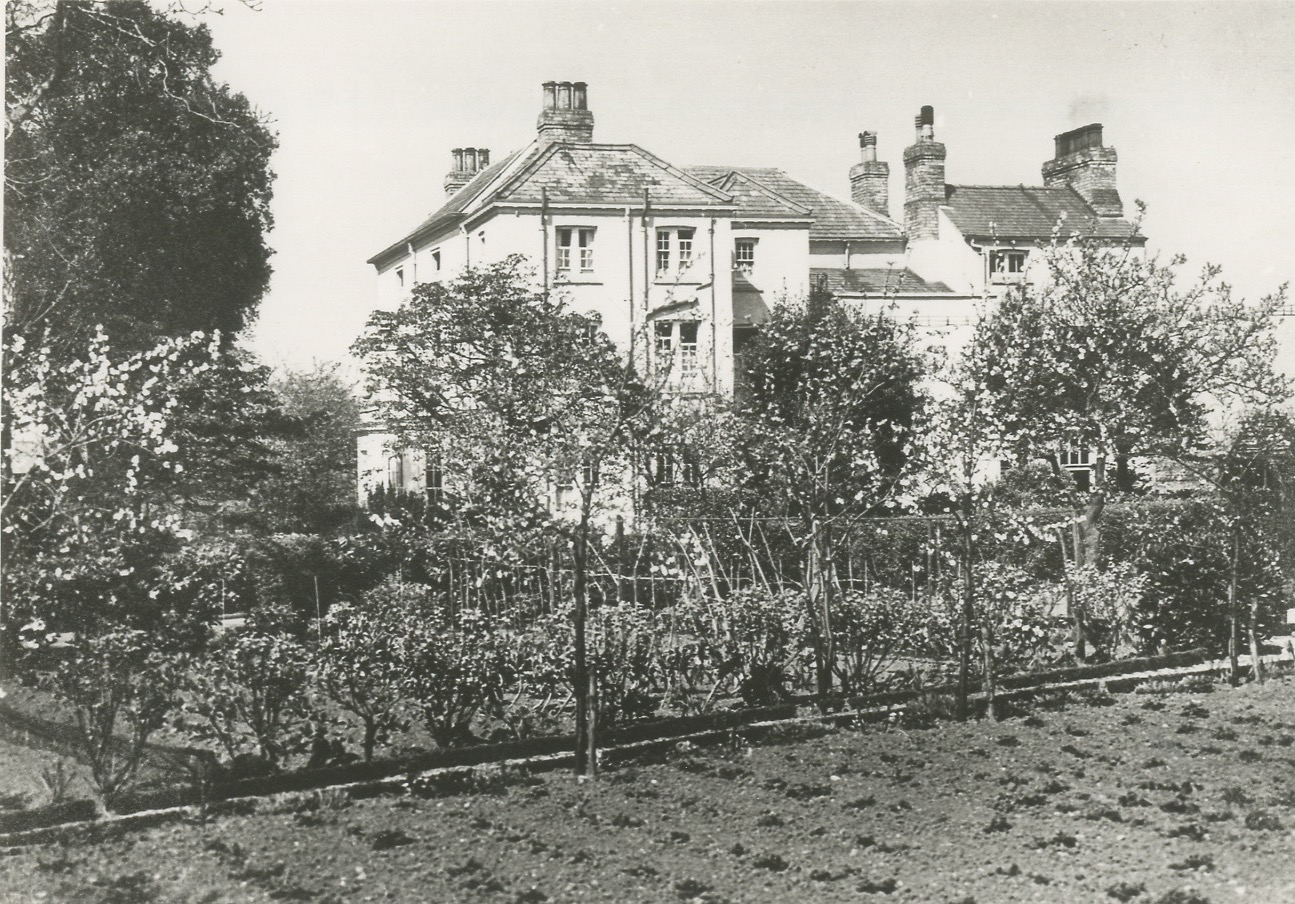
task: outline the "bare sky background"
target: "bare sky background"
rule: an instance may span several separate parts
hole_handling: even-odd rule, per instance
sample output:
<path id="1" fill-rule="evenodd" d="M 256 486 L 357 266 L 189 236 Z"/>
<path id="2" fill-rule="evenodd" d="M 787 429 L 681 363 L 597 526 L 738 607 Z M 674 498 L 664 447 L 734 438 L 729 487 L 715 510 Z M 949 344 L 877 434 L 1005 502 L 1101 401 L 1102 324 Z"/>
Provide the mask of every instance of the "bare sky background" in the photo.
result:
<path id="1" fill-rule="evenodd" d="M 1119 153 L 1119 186 L 1130 212 L 1135 197 L 1150 205 L 1144 228 L 1154 249 L 1187 254 L 1192 272 L 1208 260 L 1223 265 L 1225 277 L 1246 297 L 1264 295 L 1295 275 L 1295 3 L 838 2 L 436 2 L 428 0 L 267 0 L 259 13 L 232 3 L 208 21 L 223 58 L 216 72 L 271 117 L 279 134 L 272 285 L 251 344 L 272 364 L 299 367 L 341 357 L 363 324 L 375 294 L 372 270 L 363 262 L 439 206 L 453 146 L 488 147 L 497 158 L 531 140 L 545 80 L 587 81 L 598 141 L 635 143 L 675 164 L 772 165 L 837 196 L 849 198 L 848 169 L 857 159 L 857 132 L 879 131 L 878 155 L 892 165 L 892 213 L 902 216 L 902 149 L 913 141 L 913 117 L 924 103 L 936 108 L 936 137 L 948 146 L 947 179 L 954 184 L 1041 184 L 1040 165 L 1052 156 L 1054 134 L 1096 120 Z"/>

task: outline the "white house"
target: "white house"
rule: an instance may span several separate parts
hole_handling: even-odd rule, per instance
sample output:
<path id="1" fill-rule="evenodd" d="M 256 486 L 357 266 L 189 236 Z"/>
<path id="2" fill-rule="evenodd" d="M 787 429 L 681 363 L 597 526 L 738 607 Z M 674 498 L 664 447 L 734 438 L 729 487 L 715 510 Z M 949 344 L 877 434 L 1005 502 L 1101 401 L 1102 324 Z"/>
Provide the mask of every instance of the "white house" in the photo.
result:
<path id="1" fill-rule="evenodd" d="M 565 294 L 576 308 L 598 312 L 609 336 L 626 348 L 632 335 L 650 336 L 649 360 L 669 364 L 670 389 L 682 393 L 732 395 L 736 356 L 745 340 L 780 299 L 804 297 L 815 283 L 862 305 L 897 302 L 931 325 L 967 323 L 975 303 L 1031 276 L 1030 247 L 1049 238 L 1059 218 L 1068 230 L 1136 243 L 1115 188 L 1115 151 L 1102 145 L 1100 124 L 1057 135 L 1057 157 L 1044 165 L 1044 186 L 960 186 L 945 184 L 945 146 L 934 140 L 932 108 L 921 108 L 915 143 L 904 152 L 906 183 L 903 225 L 889 216 L 889 165 L 876 159 L 876 133 L 860 134 L 861 161 L 850 170 L 851 200 L 837 199 L 774 168 L 672 165 L 635 144 L 597 142 L 585 83 L 546 82 L 535 135 L 524 147 L 494 161 L 486 148 L 455 148 L 443 206 L 369 259 L 377 274 L 379 307 L 394 308 L 416 284 L 446 279 L 463 269 L 522 254 L 532 262 L 540 288 Z M 378 484 L 418 493 L 440 479 L 434 463 L 417 450 L 400 450 L 376 420 L 359 440 L 360 501 Z"/>

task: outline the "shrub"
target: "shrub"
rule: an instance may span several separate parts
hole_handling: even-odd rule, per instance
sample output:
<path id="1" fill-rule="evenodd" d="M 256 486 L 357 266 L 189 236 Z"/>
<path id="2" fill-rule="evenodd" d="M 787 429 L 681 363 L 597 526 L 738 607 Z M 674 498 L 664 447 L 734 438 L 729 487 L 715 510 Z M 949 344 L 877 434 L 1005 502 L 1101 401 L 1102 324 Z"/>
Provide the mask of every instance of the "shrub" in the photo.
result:
<path id="1" fill-rule="evenodd" d="M 55 693 L 72 707 L 76 718 L 78 752 L 90 768 L 91 777 L 107 804 L 133 780 L 143 759 L 149 737 L 160 728 L 175 705 L 179 671 L 177 659 L 156 651 L 151 638 L 141 631 L 121 630 L 80 640 L 71 656 L 60 665 L 52 680 Z"/>
<path id="2" fill-rule="evenodd" d="M 1085 633 L 1099 659 L 1115 659 L 1133 655 L 1137 651 L 1139 635 L 1137 618 L 1148 583 L 1147 576 L 1139 573 L 1131 563 L 1116 562 L 1103 569 L 1086 566 L 1071 567 L 1067 576 L 1074 603 L 1086 616 Z"/>
<path id="3" fill-rule="evenodd" d="M 609 724 L 651 715 L 657 708 L 657 695 L 661 686 L 657 652 L 659 644 L 658 626 L 651 611 L 633 604 L 598 607 L 591 612 L 588 622 L 589 646 L 598 680 L 598 707 L 600 720 Z"/>
<path id="4" fill-rule="evenodd" d="M 836 650 L 835 672 L 839 678 L 842 691 L 847 694 L 860 694 L 877 684 L 879 676 L 911 641 L 921 623 L 920 613 L 906 593 L 875 585 L 867 593 L 848 591 L 840 595 L 831 614 Z"/>
<path id="5" fill-rule="evenodd" d="M 309 741 L 304 726 L 309 715 L 308 700 L 309 654 L 302 644 L 288 633 L 267 625 L 225 634 L 214 643 L 205 655 L 195 660 L 188 676 L 185 725 L 198 739 L 216 742 L 232 761 L 253 751 L 272 767 L 277 767 L 285 756 L 303 749 Z"/>
<path id="6" fill-rule="evenodd" d="M 325 620 L 312 663 L 313 682 L 329 700 L 361 721 L 363 731 L 362 744 L 365 760 L 371 760 L 376 746 L 385 743 L 390 732 L 404 726 L 402 711 L 406 697 L 403 665 L 393 638 L 406 629 L 407 608 L 387 593 L 375 592 L 365 598 L 363 606 L 341 605 L 331 610 Z"/>
<path id="7" fill-rule="evenodd" d="M 1231 534 L 1221 511 L 1213 501 L 1203 498 L 1142 505 L 1112 512 L 1103 533 L 1104 554 L 1111 560 L 1129 562 L 1145 579 L 1145 589 L 1136 613 L 1135 629 L 1140 653 L 1166 648 L 1175 650 L 1201 648 L 1219 652 L 1226 648 L 1229 635 L 1227 604 L 1230 575 Z M 1261 636 L 1281 621 L 1281 576 L 1278 560 L 1268 551 L 1266 542 L 1242 544 L 1237 595 L 1243 607 L 1256 595 L 1261 601 L 1259 629 Z"/>
<path id="8" fill-rule="evenodd" d="M 403 672 L 404 688 L 434 741 L 442 748 L 471 740 L 471 723 L 485 709 L 502 710 L 505 691 L 512 680 L 509 637 L 484 614 L 475 610 L 462 610 L 454 616 L 427 594 L 413 611 L 400 636 L 391 639 L 397 646 Z"/>
<path id="9" fill-rule="evenodd" d="M 758 586 L 731 593 L 728 597 L 712 601 L 709 623 L 708 638 L 713 647 L 711 658 L 718 666 L 714 681 L 734 683 L 739 694 L 749 705 L 763 705 L 786 699 L 789 685 L 806 660 L 808 645 L 807 613 L 802 594 L 786 591 L 775 593 Z"/>

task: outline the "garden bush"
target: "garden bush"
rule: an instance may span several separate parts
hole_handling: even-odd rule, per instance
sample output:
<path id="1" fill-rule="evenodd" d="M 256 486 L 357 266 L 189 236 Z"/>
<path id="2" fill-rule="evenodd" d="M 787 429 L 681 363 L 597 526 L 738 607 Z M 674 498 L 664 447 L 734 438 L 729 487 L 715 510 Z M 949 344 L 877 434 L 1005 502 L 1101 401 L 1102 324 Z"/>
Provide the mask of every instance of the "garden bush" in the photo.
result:
<path id="1" fill-rule="evenodd" d="M 362 605 L 343 604 L 333 608 L 324 619 L 312 661 L 313 683 L 326 698 L 359 721 L 362 729 L 361 747 L 366 761 L 371 760 L 376 746 L 387 743 L 391 732 L 403 728 L 406 723 L 403 713 L 406 703 L 404 666 L 393 638 L 407 629 L 408 609 L 388 593 L 374 592 L 367 596 Z"/>
<path id="2" fill-rule="evenodd" d="M 305 749 L 311 739 L 307 723 L 310 713 L 308 697 L 309 653 L 305 646 L 289 633 L 274 625 L 270 624 L 253 625 L 244 630 L 228 632 L 214 642 L 206 653 L 193 659 L 186 676 L 183 726 L 197 739 L 215 743 L 232 762 L 245 761 L 249 755 L 260 758 L 268 768 L 277 768 L 287 756 Z"/>
<path id="3" fill-rule="evenodd" d="M 842 691 L 847 694 L 862 694 L 875 687 L 896 658 L 911 642 L 922 623 L 922 612 L 906 593 L 875 585 L 867 592 L 848 591 L 838 596 L 832 616 L 832 625 L 837 659 L 834 668 Z"/>
<path id="4" fill-rule="evenodd" d="M 93 781 L 107 805 L 133 780 L 143 759 L 150 736 L 162 727 L 175 705 L 180 671 L 176 658 L 156 650 L 151 638 L 143 632 L 123 629 L 94 637 L 82 636 L 69 657 L 62 662 L 50 680 L 55 694 L 72 708 L 76 721 L 78 754 L 89 767 Z"/>
<path id="5" fill-rule="evenodd" d="M 1218 506 L 1207 497 L 1142 504 L 1114 510 L 1108 515 L 1103 538 L 1104 556 L 1108 561 L 1129 563 L 1146 579 L 1145 590 L 1135 618 L 1136 642 L 1140 652 L 1205 648 L 1222 653 L 1227 647 L 1229 632 L 1227 604 L 1230 575 L 1231 532 Z M 1238 580 L 1238 602 L 1246 610 L 1252 597 L 1260 597 L 1260 634 L 1271 630 L 1282 622 L 1282 580 L 1279 561 L 1261 538 L 1242 544 Z"/>
<path id="6" fill-rule="evenodd" d="M 412 609 L 400 635 L 388 639 L 396 646 L 402 669 L 405 692 L 433 740 L 442 748 L 472 741 L 472 722 L 483 712 L 499 717 L 502 713 L 506 693 L 515 678 L 509 653 L 510 636 L 489 615 L 470 609 L 452 613 L 437 596 L 427 591 Z"/>

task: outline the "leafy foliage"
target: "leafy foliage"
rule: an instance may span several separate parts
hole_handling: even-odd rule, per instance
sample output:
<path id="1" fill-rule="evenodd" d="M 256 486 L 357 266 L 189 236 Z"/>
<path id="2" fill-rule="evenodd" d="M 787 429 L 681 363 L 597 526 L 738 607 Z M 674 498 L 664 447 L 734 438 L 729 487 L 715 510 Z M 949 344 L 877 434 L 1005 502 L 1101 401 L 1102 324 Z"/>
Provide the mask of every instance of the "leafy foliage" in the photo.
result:
<path id="1" fill-rule="evenodd" d="M 257 627 L 226 633 L 213 644 L 206 654 L 194 660 L 186 675 L 186 726 L 199 738 L 216 742 L 232 761 L 250 753 L 259 757 L 271 767 L 277 767 L 287 755 L 304 749 L 310 737 L 302 729 L 310 712 L 307 698 L 309 656 L 304 646 L 293 636 L 270 626 Z"/>
<path id="2" fill-rule="evenodd" d="M 175 705 L 180 672 L 176 658 L 152 649 L 150 639 L 144 632 L 125 629 L 79 638 L 71 656 L 60 665 L 50 680 L 57 695 L 72 707 L 76 717 L 81 758 L 89 765 L 93 780 L 105 801 L 110 804 L 115 796 L 129 784 L 138 771 L 149 738 L 162 726 Z"/>
<path id="3" fill-rule="evenodd" d="M 271 388 L 291 429 L 272 443 L 283 467 L 258 486 L 256 509 L 275 533 L 331 533 L 353 521 L 356 507 L 356 436 L 360 427 L 360 408 L 352 387 L 341 375 L 335 365 L 318 365 L 311 371 L 290 371 L 273 382 Z"/>
<path id="4" fill-rule="evenodd" d="M 34 344 L 48 344 L 57 361 L 76 354 L 98 324 L 142 350 L 161 338 L 203 329 L 237 333 L 251 320 L 271 274 L 263 235 L 270 227 L 271 172 L 268 161 L 276 143 L 246 99 L 211 77 L 217 55 L 206 27 L 191 27 L 140 2 L 6 3 L 5 300 L 7 328 Z"/>
<path id="5" fill-rule="evenodd" d="M 403 663 L 391 638 L 406 630 L 406 609 L 382 605 L 385 595 L 371 594 L 363 606 L 339 605 L 328 612 L 312 663 L 313 681 L 331 701 L 360 720 L 363 729 L 362 744 L 365 760 L 371 760 L 376 746 L 386 742 L 390 732 L 406 724 L 401 712 L 405 704 Z"/>
<path id="6" fill-rule="evenodd" d="M 121 353 L 100 332 L 83 355 L 59 364 L 45 346 L 30 350 L 19 335 L 8 339 L 4 353 L 14 363 L 6 391 L 3 523 L 7 629 L 35 617 L 57 627 L 101 633 L 106 626 L 152 630 L 169 623 L 165 637 L 191 636 L 219 601 L 209 586 L 200 592 L 201 579 L 176 572 L 186 560 L 196 567 L 205 553 L 186 554 L 196 523 L 230 520 L 247 488 L 275 468 L 262 438 L 278 421 L 261 390 L 264 373 L 204 334 L 163 341 L 145 352 Z"/>
<path id="7" fill-rule="evenodd" d="M 1071 447 L 1092 452 L 1094 461 L 1092 490 L 1078 505 L 1084 512 L 1084 563 L 1097 563 L 1097 528 L 1110 487 L 1107 474 L 1135 455 L 1181 459 L 1197 451 L 1206 440 L 1209 411 L 1222 401 L 1256 402 L 1285 397 L 1290 388 L 1273 371 L 1275 314 L 1284 305 L 1285 288 L 1253 305 L 1234 298 L 1215 267 L 1205 267 L 1198 280 L 1183 289 L 1176 270 L 1185 260 L 1177 256 L 1166 266 L 1131 244 L 1117 250 L 1080 236 L 1065 240 L 1059 233 L 1043 252 L 1048 277 L 1043 289 L 1008 295 L 977 331 L 986 351 L 968 377 L 986 389 L 987 411 L 1021 458 L 1058 455 Z"/>
<path id="8" fill-rule="evenodd" d="M 738 407 L 743 435 L 742 450 L 750 484 L 770 494 L 783 513 L 803 521 L 877 512 L 893 500 L 912 455 L 912 431 L 923 406 L 918 384 L 924 370 L 915 349 L 912 328 L 886 315 L 855 315 L 820 289 L 803 305 L 788 304 L 777 307 L 744 351 L 742 362 L 746 395 Z"/>

